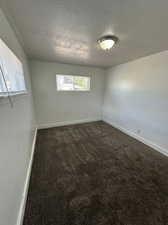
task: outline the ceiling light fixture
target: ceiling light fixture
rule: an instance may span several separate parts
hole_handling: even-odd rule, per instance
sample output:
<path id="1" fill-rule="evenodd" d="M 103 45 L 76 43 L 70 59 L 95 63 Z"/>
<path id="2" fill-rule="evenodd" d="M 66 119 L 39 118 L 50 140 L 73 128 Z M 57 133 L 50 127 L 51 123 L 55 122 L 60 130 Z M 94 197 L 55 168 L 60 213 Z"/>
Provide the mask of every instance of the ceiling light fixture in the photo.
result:
<path id="1" fill-rule="evenodd" d="M 119 39 L 117 37 L 113 35 L 106 35 L 108 36 L 104 36 L 102 37 L 97 41 L 100 46 L 103 50 L 109 50 L 117 43 Z"/>

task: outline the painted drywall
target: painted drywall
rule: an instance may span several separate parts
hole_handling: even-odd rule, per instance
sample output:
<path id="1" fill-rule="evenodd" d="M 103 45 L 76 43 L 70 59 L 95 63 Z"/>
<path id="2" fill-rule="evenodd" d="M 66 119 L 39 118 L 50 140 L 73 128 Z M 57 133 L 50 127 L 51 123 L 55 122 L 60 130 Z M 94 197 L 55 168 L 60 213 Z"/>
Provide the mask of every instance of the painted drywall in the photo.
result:
<path id="1" fill-rule="evenodd" d="M 24 95 L 19 95 L 12 98 L 15 107 L 11 108 L 9 103 L 7 99 L 0 99 L 0 203 L 0 225 L 16 225 L 18 218 L 23 193 L 27 170 L 30 158 L 31 153 L 31 149 L 35 128 L 35 121 L 33 109 L 33 102 L 31 94 L 31 89 L 29 73 L 26 57 L 21 46 L 18 41 L 2 10 L 0 8 L 0 36 L 18 57 L 22 61 L 24 69 L 24 73 L 25 77 L 28 94 Z"/>
<path id="2" fill-rule="evenodd" d="M 168 50 L 160 53 L 146 57 L 124 64 L 111 68 L 107 72 L 106 88 L 104 100 L 103 115 L 103 119 L 116 126 L 127 131 L 137 137 L 141 137 L 140 139 L 147 143 L 150 143 L 162 149 L 168 153 L 168 79 L 168 68 L 167 64 L 168 60 Z"/>
<path id="3" fill-rule="evenodd" d="M 62 125 L 72 123 L 88 121 L 101 119 L 102 113 L 102 108 L 104 88 L 104 77 L 105 71 L 102 69 L 91 67 L 55 63 L 35 61 L 33 61 L 30 63 L 32 78 L 32 83 L 35 102 L 35 108 L 39 127 L 45 127 L 58 125 Z M 91 76 L 91 90 L 87 92 L 78 91 L 57 91 L 56 86 L 56 74 L 61 74 L 80 75 Z"/>

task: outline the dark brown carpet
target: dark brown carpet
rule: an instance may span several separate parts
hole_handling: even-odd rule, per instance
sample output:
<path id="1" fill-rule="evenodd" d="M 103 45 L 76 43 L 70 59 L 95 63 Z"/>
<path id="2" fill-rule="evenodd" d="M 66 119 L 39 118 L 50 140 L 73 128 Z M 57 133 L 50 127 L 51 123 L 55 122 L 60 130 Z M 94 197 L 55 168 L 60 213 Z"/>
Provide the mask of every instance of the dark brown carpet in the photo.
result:
<path id="1" fill-rule="evenodd" d="M 42 130 L 38 131 L 38 135 L 28 197 L 24 221 L 24 225 L 168 225 L 168 158 L 103 122 L 96 122 Z"/>

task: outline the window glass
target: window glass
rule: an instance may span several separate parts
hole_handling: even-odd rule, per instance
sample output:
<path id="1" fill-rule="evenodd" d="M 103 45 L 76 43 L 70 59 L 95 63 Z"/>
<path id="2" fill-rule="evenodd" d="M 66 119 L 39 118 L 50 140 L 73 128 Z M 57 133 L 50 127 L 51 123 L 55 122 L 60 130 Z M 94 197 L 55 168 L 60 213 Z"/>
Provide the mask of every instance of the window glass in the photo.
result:
<path id="1" fill-rule="evenodd" d="M 20 61 L 14 54 L 0 38 L 0 96 L 2 96 L 6 95 L 8 91 L 12 94 L 21 92 L 25 92 L 26 90 L 24 78 L 22 63 Z"/>
<path id="2" fill-rule="evenodd" d="M 89 91 L 90 89 L 90 77 L 82 76 L 63 75 L 56 75 L 56 79 L 57 89 L 59 91 Z"/>

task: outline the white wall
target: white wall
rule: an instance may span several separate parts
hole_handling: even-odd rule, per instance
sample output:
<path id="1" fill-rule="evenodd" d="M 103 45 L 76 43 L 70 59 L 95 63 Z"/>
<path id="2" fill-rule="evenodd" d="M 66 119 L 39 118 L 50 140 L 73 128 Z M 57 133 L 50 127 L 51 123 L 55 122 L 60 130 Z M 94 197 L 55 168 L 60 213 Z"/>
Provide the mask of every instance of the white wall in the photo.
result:
<path id="1" fill-rule="evenodd" d="M 41 127 L 45 127 L 55 125 L 59 125 L 78 122 L 93 120 L 97 120 L 101 119 L 102 113 L 102 108 L 104 88 L 104 70 L 97 68 L 56 63 L 33 61 L 32 60 L 31 64 L 31 68 L 33 91 L 35 99 L 35 108 L 37 117 L 38 125 Z M 82 75 L 91 76 L 91 91 L 87 92 L 62 92 L 56 90 L 56 74 L 67 74 Z"/>
<path id="2" fill-rule="evenodd" d="M 0 8 L 0 36 L 13 51 L 20 59 L 23 63 L 26 82 L 27 87 L 28 91 L 28 95 L 25 95 L 13 97 L 14 105 L 13 109 L 10 106 L 7 99 L 4 100 L 0 99 L 0 225 L 15 225 L 17 222 L 18 214 L 23 192 L 27 169 L 30 157 L 32 144 L 34 133 L 34 126 L 35 122 L 34 118 L 30 82 L 29 74 L 26 57 L 12 29 L 6 19 L 3 13 Z"/>
<path id="3" fill-rule="evenodd" d="M 146 57 L 124 64 L 112 68 L 107 71 L 107 78 L 105 95 L 104 102 L 103 119 L 124 130 L 132 133 L 133 135 L 143 137 L 140 139 L 147 143 L 153 144 L 153 146 L 167 152 L 168 154 L 168 62 L 168 51 L 167 51 Z"/>

